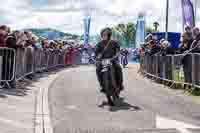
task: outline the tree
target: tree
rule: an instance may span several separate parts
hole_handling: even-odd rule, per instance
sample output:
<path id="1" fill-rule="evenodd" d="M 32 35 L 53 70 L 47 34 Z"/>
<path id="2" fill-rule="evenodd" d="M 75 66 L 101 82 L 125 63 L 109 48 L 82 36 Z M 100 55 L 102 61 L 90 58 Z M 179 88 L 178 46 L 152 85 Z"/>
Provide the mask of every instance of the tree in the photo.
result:
<path id="1" fill-rule="evenodd" d="M 80 40 L 84 40 L 84 36 L 83 33 L 80 37 Z"/>
<path id="2" fill-rule="evenodd" d="M 136 34 L 136 25 L 134 23 L 130 23 L 130 21 L 127 25 L 127 40 L 128 44 L 130 44 L 134 43 Z"/>
<path id="3" fill-rule="evenodd" d="M 123 47 L 129 47 L 129 44 L 134 43 L 135 36 L 136 32 L 136 28 L 134 23 L 129 22 L 128 24 L 119 24 L 116 26 L 112 28 L 113 32 L 113 38 L 121 43 Z"/>
<path id="4" fill-rule="evenodd" d="M 145 29 L 146 33 L 153 33 L 155 31 L 150 27 L 146 27 Z"/>
<path id="5" fill-rule="evenodd" d="M 158 22 L 154 22 L 153 25 L 154 27 L 154 31 L 157 32 L 158 31 L 159 23 Z"/>

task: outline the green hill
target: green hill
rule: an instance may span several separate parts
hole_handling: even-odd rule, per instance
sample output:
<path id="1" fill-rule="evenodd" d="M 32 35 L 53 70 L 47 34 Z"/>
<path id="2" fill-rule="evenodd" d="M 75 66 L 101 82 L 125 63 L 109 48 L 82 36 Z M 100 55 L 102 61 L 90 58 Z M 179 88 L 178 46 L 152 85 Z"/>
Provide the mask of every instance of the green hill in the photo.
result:
<path id="1" fill-rule="evenodd" d="M 62 32 L 54 29 L 49 28 L 46 28 L 42 29 L 25 29 L 23 30 L 30 31 L 34 34 L 40 37 L 45 37 L 51 39 L 51 40 L 56 39 L 70 38 L 71 39 L 78 39 L 79 37 L 78 35 L 67 33 Z"/>

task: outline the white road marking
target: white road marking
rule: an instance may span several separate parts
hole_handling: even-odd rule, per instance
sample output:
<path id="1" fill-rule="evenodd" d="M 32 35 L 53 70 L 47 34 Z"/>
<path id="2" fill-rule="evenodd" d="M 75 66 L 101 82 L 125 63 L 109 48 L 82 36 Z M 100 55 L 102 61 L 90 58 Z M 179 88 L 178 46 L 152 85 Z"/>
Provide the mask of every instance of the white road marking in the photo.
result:
<path id="1" fill-rule="evenodd" d="M 200 127 L 190 124 L 175 120 L 173 120 L 163 117 L 157 115 L 156 118 L 156 128 L 163 129 L 167 129 L 174 128 L 178 130 L 182 133 L 192 133 L 188 130 L 186 130 L 190 128 L 193 129 L 200 128 Z"/>
<path id="2" fill-rule="evenodd" d="M 6 118 L 0 117 L 0 122 L 2 122 L 16 127 L 21 128 L 31 128 L 31 125 L 27 125 L 24 123 L 19 122 L 14 120 L 11 120 Z"/>
<path id="3" fill-rule="evenodd" d="M 77 106 L 73 105 L 69 105 L 65 107 L 72 110 L 79 110 Z"/>

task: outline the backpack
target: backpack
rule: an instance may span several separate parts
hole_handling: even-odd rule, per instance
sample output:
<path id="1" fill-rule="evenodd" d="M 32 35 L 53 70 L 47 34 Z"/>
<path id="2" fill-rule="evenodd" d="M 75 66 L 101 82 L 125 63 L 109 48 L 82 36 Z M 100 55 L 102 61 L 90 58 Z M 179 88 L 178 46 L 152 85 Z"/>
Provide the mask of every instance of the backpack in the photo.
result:
<path id="1" fill-rule="evenodd" d="M 12 35 L 8 35 L 6 39 L 6 47 L 11 48 L 17 49 L 16 48 L 16 41 L 17 43 L 15 35 L 11 34 Z"/>
<path id="2" fill-rule="evenodd" d="M 6 37 L 0 34 L 0 47 L 6 47 L 6 42 L 5 44 Z"/>

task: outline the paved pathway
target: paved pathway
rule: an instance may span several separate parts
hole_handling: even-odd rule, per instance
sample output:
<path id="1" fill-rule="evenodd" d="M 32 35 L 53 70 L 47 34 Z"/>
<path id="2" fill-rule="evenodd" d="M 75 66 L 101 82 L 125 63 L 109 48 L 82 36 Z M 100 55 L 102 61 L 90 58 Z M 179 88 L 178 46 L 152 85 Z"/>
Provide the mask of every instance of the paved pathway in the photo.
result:
<path id="1" fill-rule="evenodd" d="M 200 107 L 198 101 L 196 101 L 191 97 L 187 96 L 181 91 L 174 91 L 157 84 L 153 83 L 149 80 L 145 79 L 137 74 L 137 69 L 138 65 L 132 65 L 125 69 L 124 68 L 125 85 L 126 89 L 122 94 L 122 98 L 119 103 L 119 106 L 110 108 L 103 102 L 105 99 L 104 95 L 100 94 L 99 92 L 97 80 L 95 74 L 95 68 L 92 66 L 84 66 L 67 70 L 60 75 L 51 86 L 49 92 L 49 98 L 50 108 L 54 133 L 84 133 L 88 131 L 99 133 L 103 133 L 107 132 L 110 133 L 126 131 L 128 133 L 180 133 L 193 133 L 200 132 L 200 130 L 195 128 L 200 127 Z"/>

